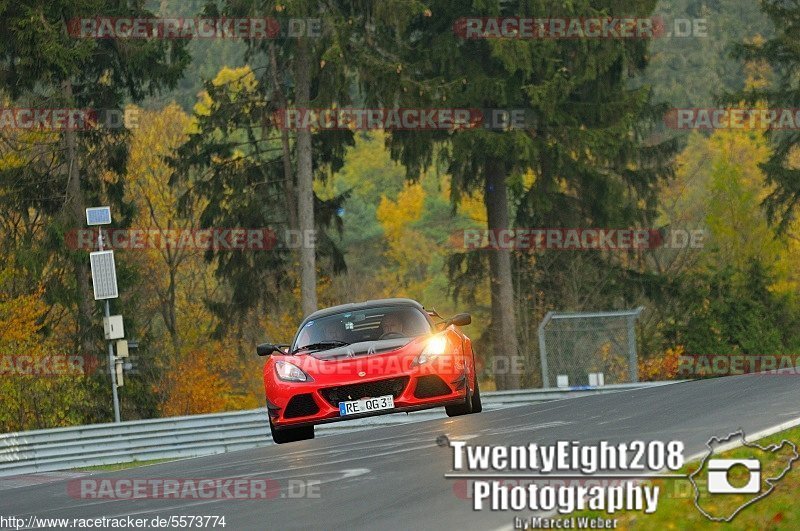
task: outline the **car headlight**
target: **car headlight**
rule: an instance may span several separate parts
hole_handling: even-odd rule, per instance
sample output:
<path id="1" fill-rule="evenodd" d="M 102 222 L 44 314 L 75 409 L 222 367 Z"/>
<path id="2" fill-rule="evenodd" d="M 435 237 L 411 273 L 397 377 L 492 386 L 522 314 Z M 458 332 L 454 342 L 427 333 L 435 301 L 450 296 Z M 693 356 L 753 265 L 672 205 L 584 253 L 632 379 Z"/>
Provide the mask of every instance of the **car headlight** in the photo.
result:
<path id="1" fill-rule="evenodd" d="M 307 381 L 311 378 L 298 367 L 291 363 L 284 361 L 276 361 L 275 368 L 276 373 L 279 379 L 286 381 L 295 381 L 302 382 Z"/>
<path id="2" fill-rule="evenodd" d="M 421 353 L 417 357 L 414 361 L 414 365 L 421 365 L 428 362 L 433 358 L 446 352 L 448 344 L 445 335 L 437 335 L 428 339 L 425 347 Z"/>

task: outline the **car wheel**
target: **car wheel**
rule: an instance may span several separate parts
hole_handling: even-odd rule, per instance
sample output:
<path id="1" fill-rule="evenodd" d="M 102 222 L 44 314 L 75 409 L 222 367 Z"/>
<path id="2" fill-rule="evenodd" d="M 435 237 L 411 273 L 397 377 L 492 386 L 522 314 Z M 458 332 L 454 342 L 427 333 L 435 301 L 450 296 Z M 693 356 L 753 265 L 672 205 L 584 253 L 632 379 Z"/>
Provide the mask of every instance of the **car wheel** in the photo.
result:
<path id="1" fill-rule="evenodd" d="M 270 428 L 272 439 L 277 444 L 281 444 L 305 440 L 314 439 L 314 425 L 308 426 L 290 428 L 276 429 L 270 420 Z"/>
<path id="2" fill-rule="evenodd" d="M 468 387 L 465 394 L 465 402 L 453 405 L 445 406 L 446 414 L 450 417 L 460 416 L 468 414 L 472 412 L 472 395 Z"/>
<path id="3" fill-rule="evenodd" d="M 479 387 L 477 376 L 475 378 L 475 388 L 474 393 L 472 396 L 472 409 L 471 413 L 480 413 L 482 410 L 482 406 Z"/>

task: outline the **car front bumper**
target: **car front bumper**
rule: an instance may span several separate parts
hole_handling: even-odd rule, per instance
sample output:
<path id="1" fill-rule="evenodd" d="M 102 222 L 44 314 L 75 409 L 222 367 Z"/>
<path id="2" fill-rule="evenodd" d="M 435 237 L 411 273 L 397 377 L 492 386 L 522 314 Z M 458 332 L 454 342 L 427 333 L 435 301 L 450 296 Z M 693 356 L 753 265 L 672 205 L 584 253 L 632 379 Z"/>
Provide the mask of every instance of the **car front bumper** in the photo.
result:
<path id="1" fill-rule="evenodd" d="M 464 403 L 467 391 L 467 373 L 463 368 L 456 373 L 446 374 L 417 371 L 410 373 L 366 380 L 362 379 L 351 379 L 336 383 L 318 384 L 311 382 L 282 387 L 274 393 L 267 393 L 267 405 L 269 418 L 275 428 L 313 425 L 400 412 L 407 412 Z M 393 394 L 395 407 L 392 409 L 341 416 L 338 405 L 339 401 L 381 396 Z M 408 378 L 402 387 L 395 382 L 393 389 L 390 381 Z"/>

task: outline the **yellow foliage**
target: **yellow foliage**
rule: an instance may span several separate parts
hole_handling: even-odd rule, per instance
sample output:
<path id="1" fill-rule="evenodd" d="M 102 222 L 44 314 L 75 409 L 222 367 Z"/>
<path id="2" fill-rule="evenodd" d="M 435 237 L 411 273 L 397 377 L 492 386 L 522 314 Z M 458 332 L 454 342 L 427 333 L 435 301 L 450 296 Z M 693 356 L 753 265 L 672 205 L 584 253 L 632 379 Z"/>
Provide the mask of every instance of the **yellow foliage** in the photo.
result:
<path id="1" fill-rule="evenodd" d="M 250 66 L 246 66 L 235 68 L 223 67 L 218 73 L 212 81 L 212 84 L 217 87 L 228 85 L 228 90 L 234 95 L 251 93 L 257 90 L 258 86 L 258 81 Z M 209 94 L 203 91 L 193 109 L 196 115 L 206 116 L 210 115 L 213 102 Z"/>
<path id="2" fill-rule="evenodd" d="M 44 290 L 40 287 L 35 293 L 17 296 L 13 298 L 0 291 L 0 348 L 6 348 L 10 345 L 17 345 L 28 344 L 39 339 L 37 337 L 41 328 L 39 321 L 46 311 L 46 306 L 41 298 Z M 0 278 L 0 284 L 2 284 L 2 278 Z"/>
<path id="3" fill-rule="evenodd" d="M 375 191 L 377 182 L 388 180 L 398 180 L 403 179 L 404 169 L 397 163 L 391 160 L 390 152 L 384 147 L 386 136 L 383 131 L 370 132 L 369 136 L 356 135 L 355 146 L 347 150 L 347 162 L 335 178 L 343 183 L 346 189 L 357 189 L 357 193 L 362 196 L 371 196 Z"/>
<path id="4" fill-rule="evenodd" d="M 720 263 L 730 264 L 742 275 L 754 259 L 770 267 L 776 265 L 777 258 L 784 253 L 785 245 L 775 237 L 774 230 L 769 225 L 761 203 L 771 190 L 765 183 L 765 177 L 759 165 L 769 159 L 770 149 L 763 131 L 717 130 L 709 138 L 697 133 L 690 136 L 687 148 L 677 157 L 676 178 L 661 193 L 663 217 L 661 221 L 681 229 L 707 229 L 700 265 L 705 268 L 716 269 Z"/>
<path id="5" fill-rule="evenodd" d="M 480 190 L 469 193 L 462 191 L 459 197 L 457 207 L 458 211 L 470 220 L 477 222 L 480 226 L 485 226 L 487 222 L 487 218 L 483 194 Z M 440 180 L 441 192 L 442 198 L 449 201 L 451 194 L 451 177 L 448 175 L 443 175 Z"/>
<path id="6" fill-rule="evenodd" d="M 589 369 L 589 372 L 595 371 L 604 373 L 606 378 L 610 381 L 615 382 L 624 382 L 628 376 L 628 362 L 627 357 L 619 353 L 612 351 L 612 342 L 607 342 L 600 346 L 596 353 L 596 360 Z"/>
<path id="7" fill-rule="evenodd" d="M 235 341 L 212 342 L 208 339 L 217 322 L 204 303 L 204 295 L 210 295 L 218 286 L 213 264 L 205 263 L 202 250 L 187 248 L 151 248 L 125 254 L 125 259 L 135 263 L 148 281 L 137 286 L 140 308 L 144 314 L 153 316 L 153 325 L 158 331 L 156 343 L 150 348 L 159 354 L 156 363 L 160 370 L 161 380 L 154 387 L 160 396 L 162 414 L 169 416 L 193 414 L 258 407 L 259 403 L 252 385 L 253 365 L 243 363 L 230 347 Z M 194 230 L 198 221 L 191 215 L 201 211 L 205 204 L 199 201 L 190 206 L 190 216 L 184 218 L 177 214 L 178 201 L 183 191 L 169 185 L 172 170 L 164 159 L 187 139 L 191 119 L 177 105 L 172 104 L 158 111 L 140 111 L 140 123 L 131 140 L 127 182 L 127 196 L 137 207 L 133 228 L 151 230 Z M 236 71 L 223 69 L 215 82 L 219 83 L 231 81 L 250 88 L 255 80 L 239 76 Z M 176 328 L 173 339 L 165 328 L 167 315 L 173 314 Z"/>
<path id="8" fill-rule="evenodd" d="M 408 224 L 419 219 L 421 215 L 425 197 L 425 193 L 420 183 L 407 184 L 398 196 L 395 202 L 383 196 L 377 211 L 377 217 L 386 232 L 388 238 L 395 238 L 401 234 L 406 228 Z"/>
<path id="9" fill-rule="evenodd" d="M 291 341 L 297 328 L 298 323 L 302 318 L 297 316 L 294 312 L 280 311 L 265 317 L 263 324 L 264 336 L 267 342 L 281 343 L 285 342 L 287 343 Z"/>
<path id="10" fill-rule="evenodd" d="M 410 225 L 421 218 L 425 199 L 425 191 L 420 183 L 411 184 L 407 183 L 394 201 L 383 196 L 375 214 L 383 229 L 387 248 L 385 255 L 393 264 L 392 269 L 397 272 L 397 279 L 386 287 L 385 296 L 404 296 L 418 299 L 423 298 L 424 291 L 429 282 L 426 273 L 434 257 L 443 250 Z M 389 271 L 384 271 L 384 275 L 390 276 Z"/>
<path id="11" fill-rule="evenodd" d="M 3 132 L 3 141 L 0 145 L 0 171 L 23 167 L 33 160 L 39 159 L 44 163 L 48 158 L 52 159 L 55 155 L 44 155 L 48 150 L 48 145 L 57 144 L 60 140 L 59 131 L 30 129 L 18 130 L 6 128 Z M 14 103 L 7 98 L 3 98 L 0 102 L 0 106 L 6 108 L 14 106 Z"/>
<path id="12" fill-rule="evenodd" d="M 174 103 L 158 111 L 140 111 L 140 127 L 135 131 L 131 141 L 127 180 L 127 196 L 136 206 L 137 213 L 133 223 L 133 229 L 158 230 L 192 230 L 195 220 L 179 218 L 176 214 L 180 191 L 169 185 L 172 170 L 164 159 L 185 141 L 191 119 Z M 178 318 L 179 333 L 191 337 L 190 345 L 201 344 L 202 338 L 198 335 L 208 331 L 210 317 L 201 317 L 209 315 L 195 293 L 214 283 L 213 275 L 203 260 L 201 251 L 190 249 L 170 249 L 153 248 L 138 250 L 134 253 L 126 253 L 125 259 L 136 263 L 149 282 L 138 287 L 146 312 L 155 314 L 162 310 L 169 301 L 169 280 L 173 274 L 176 281 L 175 303 L 177 312 L 184 311 L 190 319 Z M 163 352 L 175 354 L 168 342 L 159 348 Z"/>
<path id="13" fill-rule="evenodd" d="M 474 193 L 469 195 L 462 195 L 459 205 L 459 210 L 470 219 L 477 222 L 485 227 L 488 222 L 484 201 L 483 194 L 479 192 Z"/>
<path id="14" fill-rule="evenodd" d="M 160 410 L 164 416 L 175 416 L 219 412 L 225 410 L 225 395 L 231 392 L 230 384 L 219 376 L 218 372 L 214 368 L 214 355 L 203 351 L 193 351 L 180 359 L 171 367 L 161 390 L 166 394 Z"/>

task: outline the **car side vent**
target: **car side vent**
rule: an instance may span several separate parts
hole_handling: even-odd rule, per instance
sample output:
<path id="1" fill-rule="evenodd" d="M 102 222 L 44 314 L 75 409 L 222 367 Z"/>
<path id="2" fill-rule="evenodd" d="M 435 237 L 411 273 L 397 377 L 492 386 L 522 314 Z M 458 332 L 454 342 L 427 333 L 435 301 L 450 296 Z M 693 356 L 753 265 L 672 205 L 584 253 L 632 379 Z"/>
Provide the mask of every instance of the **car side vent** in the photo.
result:
<path id="1" fill-rule="evenodd" d="M 453 391 L 438 375 L 426 375 L 418 378 L 414 394 L 415 398 L 428 398 L 438 396 L 451 394 Z"/>
<path id="2" fill-rule="evenodd" d="M 296 418 L 315 414 L 319 412 L 319 408 L 311 394 L 302 394 L 292 397 L 285 409 L 284 418 Z"/>

